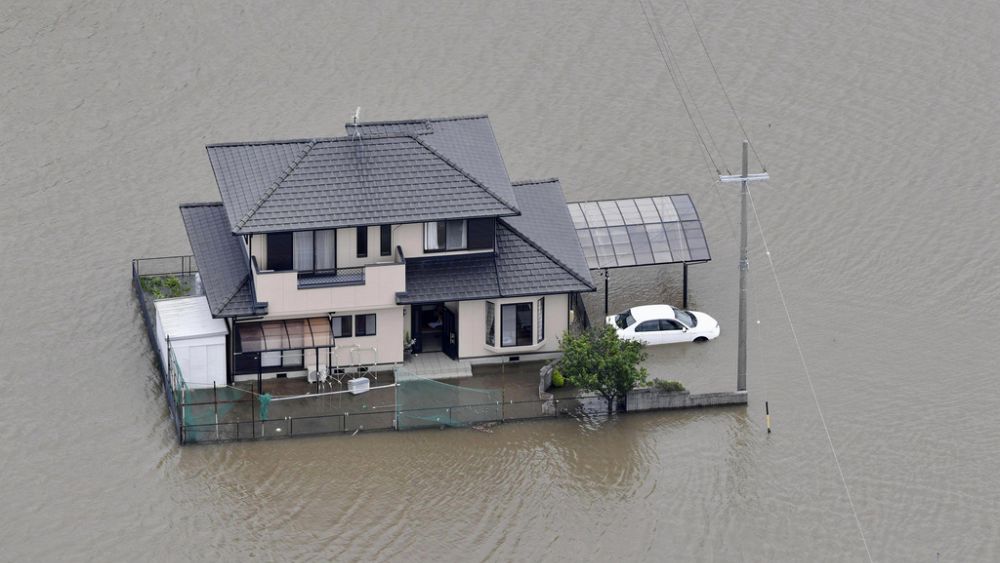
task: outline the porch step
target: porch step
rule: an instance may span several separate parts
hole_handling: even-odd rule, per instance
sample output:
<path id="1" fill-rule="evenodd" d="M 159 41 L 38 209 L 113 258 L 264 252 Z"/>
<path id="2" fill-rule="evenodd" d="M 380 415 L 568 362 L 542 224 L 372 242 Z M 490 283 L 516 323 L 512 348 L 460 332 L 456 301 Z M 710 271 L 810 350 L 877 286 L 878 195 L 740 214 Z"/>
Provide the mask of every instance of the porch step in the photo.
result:
<path id="1" fill-rule="evenodd" d="M 442 353 L 423 353 L 414 355 L 408 360 L 402 366 L 419 376 L 432 379 L 452 379 L 472 376 L 472 368 L 470 363 L 462 360 L 454 360 Z"/>

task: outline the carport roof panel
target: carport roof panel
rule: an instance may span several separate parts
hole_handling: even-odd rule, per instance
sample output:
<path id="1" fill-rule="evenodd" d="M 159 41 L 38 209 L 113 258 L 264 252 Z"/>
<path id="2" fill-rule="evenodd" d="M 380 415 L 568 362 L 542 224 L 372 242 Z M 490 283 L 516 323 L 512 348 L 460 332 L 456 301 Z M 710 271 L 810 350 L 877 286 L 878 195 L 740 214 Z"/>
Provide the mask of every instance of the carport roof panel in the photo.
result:
<path id="1" fill-rule="evenodd" d="M 590 269 L 600 269 L 644 265 L 707 261 L 711 259 L 702 223 L 691 198 L 687 193 L 665 196 L 569 203 L 568 208 Z"/>

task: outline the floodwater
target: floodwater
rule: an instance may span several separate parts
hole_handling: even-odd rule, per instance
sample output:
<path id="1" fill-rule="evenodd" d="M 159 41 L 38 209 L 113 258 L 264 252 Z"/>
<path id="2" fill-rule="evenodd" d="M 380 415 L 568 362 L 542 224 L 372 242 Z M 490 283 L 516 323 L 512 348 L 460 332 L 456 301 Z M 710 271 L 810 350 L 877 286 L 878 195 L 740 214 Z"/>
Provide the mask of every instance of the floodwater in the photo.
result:
<path id="1" fill-rule="evenodd" d="M 130 258 L 189 253 L 177 205 L 219 198 L 203 146 L 211 142 L 339 134 L 357 105 L 367 120 L 489 112 L 513 179 L 559 176 L 571 200 L 691 192 L 707 225 L 714 261 L 691 268 L 692 306 L 718 316 L 725 332 L 713 344 L 655 351 L 652 368 L 699 389 L 735 385 L 738 188 L 715 183 L 637 2 L 312 2 L 253 5 L 243 2 L 9 2 L 0 9 L 0 262 L 0 560 L 497 560 L 866 561 L 862 532 L 876 561 L 1000 561 L 1000 397 L 996 356 L 1000 331 L 1000 102 L 1000 4 L 994 1 L 761 2 L 688 1 L 713 61 L 773 180 L 754 186 L 755 201 L 795 331 L 791 330 L 755 223 L 751 239 L 750 404 L 747 408 L 647 414 L 604 420 L 506 424 L 490 435 L 465 429 L 178 448 L 130 285 Z M 681 2 L 657 0 L 645 7 L 664 34 L 690 88 L 688 103 L 721 166 L 738 171 L 741 135 Z M 679 300 L 679 266 L 612 271 L 612 306 Z M 770 403 L 775 433 L 764 432 L 763 401 Z M 594 318 L 604 305 L 599 294 L 587 298 Z"/>

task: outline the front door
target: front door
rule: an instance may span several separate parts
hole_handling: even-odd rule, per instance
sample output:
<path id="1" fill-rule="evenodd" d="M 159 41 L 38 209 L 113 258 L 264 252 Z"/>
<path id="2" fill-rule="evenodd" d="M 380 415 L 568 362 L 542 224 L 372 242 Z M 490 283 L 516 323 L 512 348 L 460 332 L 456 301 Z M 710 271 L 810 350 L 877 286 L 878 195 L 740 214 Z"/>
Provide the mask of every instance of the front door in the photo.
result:
<path id="1" fill-rule="evenodd" d="M 445 306 L 443 309 L 443 330 L 441 336 L 443 340 L 442 345 L 442 349 L 444 353 L 453 359 L 458 359 L 458 332 L 457 319 L 453 312 Z"/>

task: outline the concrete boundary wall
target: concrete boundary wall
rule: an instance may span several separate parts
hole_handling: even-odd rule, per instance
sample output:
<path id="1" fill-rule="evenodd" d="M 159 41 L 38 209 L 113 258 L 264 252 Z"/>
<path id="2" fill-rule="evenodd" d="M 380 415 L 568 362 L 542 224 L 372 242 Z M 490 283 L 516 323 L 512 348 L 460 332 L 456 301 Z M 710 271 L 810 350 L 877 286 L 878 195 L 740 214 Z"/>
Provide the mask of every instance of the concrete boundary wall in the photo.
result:
<path id="1" fill-rule="evenodd" d="M 669 393 L 653 388 L 639 388 L 629 392 L 626 399 L 626 412 L 632 412 L 668 409 L 680 409 L 719 406 L 738 405 L 746 405 L 748 401 L 748 395 L 746 391 L 721 392 L 693 394 L 687 391 Z"/>

